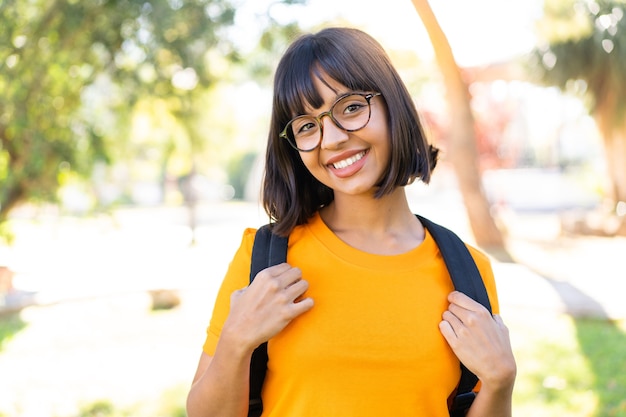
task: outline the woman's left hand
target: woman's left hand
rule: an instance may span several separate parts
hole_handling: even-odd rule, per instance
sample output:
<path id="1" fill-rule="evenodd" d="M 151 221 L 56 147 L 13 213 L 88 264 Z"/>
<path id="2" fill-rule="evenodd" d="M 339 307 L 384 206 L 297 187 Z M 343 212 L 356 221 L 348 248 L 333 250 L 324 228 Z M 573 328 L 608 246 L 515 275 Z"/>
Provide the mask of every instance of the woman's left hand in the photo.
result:
<path id="1" fill-rule="evenodd" d="M 449 308 L 443 314 L 443 319 L 439 326 L 443 335 L 454 352 L 461 362 L 481 380 L 482 384 L 497 389 L 506 389 L 512 387 L 516 373 L 516 365 L 511 346 L 508 329 L 499 315 L 491 315 L 486 308 L 466 295 L 455 290 L 447 297 L 450 304 Z"/>

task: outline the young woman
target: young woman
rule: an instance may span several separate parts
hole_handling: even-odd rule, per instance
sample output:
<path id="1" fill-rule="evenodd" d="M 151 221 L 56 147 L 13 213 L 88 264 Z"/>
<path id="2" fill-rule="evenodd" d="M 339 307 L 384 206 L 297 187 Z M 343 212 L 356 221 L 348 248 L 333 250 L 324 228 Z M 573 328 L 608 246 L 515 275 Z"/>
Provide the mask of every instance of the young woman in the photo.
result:
<path id="1" fill-rule="evenodd" d="M 268 341 L 268 371 L 263 387 L 264 416 L 377 416 L 448 417 L 447 400 L 460 382 L 459 360 L 478 376 L 480 391 L 467 415 L 472 417 L 511 416 L 511 399 L 516 370 L 507 328 L 500 318 L 493 274 L 487 257 L 474 248 L 469 248 L 485 283 L 495 316 L 463 294 L 455 291 L 434 239 L 410 210 L 403 186 L 418 180 L 428 183 L 438 152 L 426 142 L 411 96 L 380 45 L 368 35 L 356 29 L 332 28 L 296 39 L 279 63 L 275 77 L 273 108 L 267 150 L 262 202 L 274 225 L 273 232 L 289 237 L 287 262 L 261 271 L 248 287 L 254 229 L 247 229 L 230 265 L 216 301 L 204 348 L 187 402 L 188 417 L 246 416 L 248 409 L 249 368 L 252 351 L 262 343 Z"/>

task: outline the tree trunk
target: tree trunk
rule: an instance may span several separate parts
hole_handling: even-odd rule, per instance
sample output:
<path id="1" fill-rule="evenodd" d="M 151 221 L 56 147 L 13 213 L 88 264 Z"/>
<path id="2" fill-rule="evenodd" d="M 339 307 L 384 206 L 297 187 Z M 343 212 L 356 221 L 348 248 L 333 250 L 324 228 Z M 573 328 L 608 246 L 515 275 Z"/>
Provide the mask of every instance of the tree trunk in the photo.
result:
<path id="1" fill-rule="evenodd" d="M 450 45 L 433 12 L 427 0 L 411 0 L 426 29 L 434 49 L 436 59 L 442 73 L 447 93 L 448 109 L 451 115 L 448 156 L 455 170 L 459 188 L 465 204 L 471 229 L 477 245 L 501 259 L 506 260 L 510 259 L 505 247 L 502 235 L 490 213 L 490 208 L 482 185 L 478 159 L 477 143 L 474 127 L 474 120 L 470 106 L 470 98 L 468 88 L 455 61 Z"/>
<path id="2" fill-rule="evenodd" d="M 604 143 L 606 155 L 607 167 L 611 183 L 610 197 L 614 203 L 626 202 L 626 135 L 613 132 L 614 133 L 608 138 L 604 138 Z"/>
<path id="3" fill-rule="evenodd" d="M 622 213 L 618 213 L 618 204 L 626 204 L 626 122 L 616 126 L 613 122 L 612 115 L 614 111 L 608 106 L 603 106 L 602 102 L 597 108 L 594 114 L 596 122 L 599 128 L 603 141 L 609 182 L 606 194 L 611 203 L 611 216 L 615 216 L 622 221 L 615 233 L 617 235 L 626 236 L 626 217 Z"/>
<path id="4" fill-rule="evenodd" d="M 18 184 L 9 185 L 10 189 L 7 193 L 6 191 L 5 194 L 0 202 L 0 225 L 8 220 L 9 214 L 14 208 L 25 200 L 26 193 L 25 188 Z M 0 235 L 0 240 L 2 237 Z"/>
<path id="5" fill-rule="evenodd" d="M 607 193 L 608 197 L 616 204 L 619 202 L 626 202 L 626 122 L 616 123 L 613 117 L 617 105 L 605 99 L 599 101 L 594 113 L 594 117 L 600 131 L 603 141 L 608 174 L 610 182 L 609 189 Z"/>

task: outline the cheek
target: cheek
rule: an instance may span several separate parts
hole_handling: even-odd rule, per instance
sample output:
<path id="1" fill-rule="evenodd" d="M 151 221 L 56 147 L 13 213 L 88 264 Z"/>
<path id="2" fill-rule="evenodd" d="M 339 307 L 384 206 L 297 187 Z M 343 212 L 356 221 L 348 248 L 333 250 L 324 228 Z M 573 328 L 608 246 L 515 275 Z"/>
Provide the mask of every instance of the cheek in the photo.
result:
<path id="1" fill-rule="evenodd" d="M 319 172 L 322 168 L 319 162 L 319 152 L 314 151 L 307 153 L 301 153 L 300 156 L 303 163 L 307 170 L 317 177 L 316 172 Z"/>
<path id="2" fill-rule="evenodd" d="M 391 157 L 391 149 L 392 147 L 390 131 L 385 126 L 381 126 L 381 128 L 377 130 L 375 146 L 378 148 L 379 152 L 381 158 L 388 161 Z"/>
<path id="3" fill-rule="evenodd" d="M 300 153 L 300 157 L 305 167 L 310 170 L 312 166 L 314 161 L 317 158 L 313 158 L 311 154 L 313 154 L 310 152 L 308 153 Z"/>

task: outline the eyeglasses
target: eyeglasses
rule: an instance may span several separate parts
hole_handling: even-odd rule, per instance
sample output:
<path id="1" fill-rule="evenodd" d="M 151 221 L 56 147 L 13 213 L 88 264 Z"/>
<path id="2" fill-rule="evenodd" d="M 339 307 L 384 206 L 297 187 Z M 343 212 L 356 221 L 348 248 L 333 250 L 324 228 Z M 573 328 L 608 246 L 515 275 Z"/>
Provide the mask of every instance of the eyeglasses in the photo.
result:
<path id="1" fill-rule="evenodd" d="M 279 136 L 288 140 L 289 144 L 298 151 L 307 152 L 313 151 L 320 145 L 323 135 L 323 131 L 322 118 L 328 115 L 337 127 L 347 132 L 353 132 L 364 128 L 369 122 L 371 115 L 371 99 L 382 94 L 380 93 L 352 92 L 339 98 L 334 102 L 329 111 L 322 113 L 316 117 L 307 115 L 298 116 L 289 121 Z"/>

